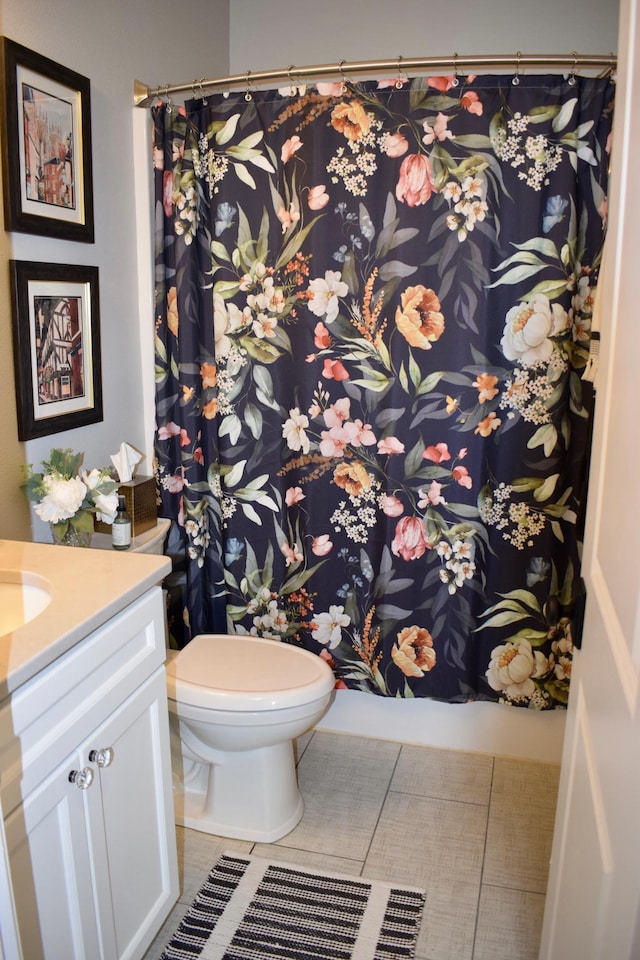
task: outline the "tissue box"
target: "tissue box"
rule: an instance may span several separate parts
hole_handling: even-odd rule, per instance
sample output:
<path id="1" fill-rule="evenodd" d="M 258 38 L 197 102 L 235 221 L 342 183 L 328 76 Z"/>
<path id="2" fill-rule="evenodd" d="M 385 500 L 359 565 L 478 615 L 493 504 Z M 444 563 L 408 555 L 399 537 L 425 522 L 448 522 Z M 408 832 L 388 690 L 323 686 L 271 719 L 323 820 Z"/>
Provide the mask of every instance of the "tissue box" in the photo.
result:
<path id="1" fill-rule="evenodd" d="M 136 476 L 131 480 L 119 485 L 117 492 L 125 498 L 126 510 L 131 520 L 132 527 L 131 534 L 133 538 L 157 525 L 156 481 L 154 477 Z M 100 522 L 96 520 L 94 526 L 96 532 L 111 533 L 111 525 Z"/>

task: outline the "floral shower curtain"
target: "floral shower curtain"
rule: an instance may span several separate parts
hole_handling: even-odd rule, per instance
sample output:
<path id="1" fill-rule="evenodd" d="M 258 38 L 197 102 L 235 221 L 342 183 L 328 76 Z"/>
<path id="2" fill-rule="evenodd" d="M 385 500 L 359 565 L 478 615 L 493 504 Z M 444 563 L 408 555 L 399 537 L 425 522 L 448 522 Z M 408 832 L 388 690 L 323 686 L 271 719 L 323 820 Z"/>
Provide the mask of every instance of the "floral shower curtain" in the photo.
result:
<path id="1" fill-rule="evenodd" d="M 177 647 L 202 631 L 251 633 L 303 646 L 330 661 L 339 685 L 392 697 L 429 697 L 452 702 L 484 699 L 537 709 L 565 706 L 581 615 L 580 540 L 585 503 L 592 393 L 583 375 L 589 356 L 594 295 L 606 227 L 607 181 L 614 87 L 610 78 L 472 76 L 343 83 L 215 96 L 155 107 L 157 472 L 164 516 L 171 517 L 170 632 Z"/>

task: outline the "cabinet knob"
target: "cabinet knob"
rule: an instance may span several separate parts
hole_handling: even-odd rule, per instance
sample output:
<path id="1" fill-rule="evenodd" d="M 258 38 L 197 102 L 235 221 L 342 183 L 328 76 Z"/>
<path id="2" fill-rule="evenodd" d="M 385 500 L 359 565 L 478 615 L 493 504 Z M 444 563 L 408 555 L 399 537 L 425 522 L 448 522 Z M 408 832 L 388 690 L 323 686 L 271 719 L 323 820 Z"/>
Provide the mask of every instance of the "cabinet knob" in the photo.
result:
<path id="1" fill-rule="evenodd" d="M 112 762 L 114 758 L 114 751 L 112 747 L 108 747 L 97 750 L 91 750 L 89 754 L 89 761 L 98 765 L 98 767 L 103 768 L 108 767 Z"/>
<path id="2" fill-rule="evenodd" d="M 82 790 L 88 789 L 94 778 L 94 774 L 90 767 L 84 767 L 81 771 L 73 770 L 69 773 L 68 780 Z"/>

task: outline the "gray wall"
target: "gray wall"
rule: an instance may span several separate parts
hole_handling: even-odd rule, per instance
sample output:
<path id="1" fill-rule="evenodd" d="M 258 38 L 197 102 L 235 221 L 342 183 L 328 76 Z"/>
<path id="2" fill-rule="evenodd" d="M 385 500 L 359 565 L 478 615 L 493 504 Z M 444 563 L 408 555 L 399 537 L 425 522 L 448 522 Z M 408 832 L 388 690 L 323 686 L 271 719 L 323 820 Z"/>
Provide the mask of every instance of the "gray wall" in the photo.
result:
<path id="1" fill-rule="evenodd" d="M 406 57 L 450 56 L 455 52 L 463 54 L 561 53 L 577 50 L 582 53 L 606 54 L 617 49 L 618 3 L 599 0 L 445 0 L 437 3 L 433 0 L 379 0 L 350 3 L 343 0 L 261 0 L 230 0 L 231 23 L 230 65 L 232 74 L 253 70 L 367 59 L 392 59 L 401 54 Z"/>

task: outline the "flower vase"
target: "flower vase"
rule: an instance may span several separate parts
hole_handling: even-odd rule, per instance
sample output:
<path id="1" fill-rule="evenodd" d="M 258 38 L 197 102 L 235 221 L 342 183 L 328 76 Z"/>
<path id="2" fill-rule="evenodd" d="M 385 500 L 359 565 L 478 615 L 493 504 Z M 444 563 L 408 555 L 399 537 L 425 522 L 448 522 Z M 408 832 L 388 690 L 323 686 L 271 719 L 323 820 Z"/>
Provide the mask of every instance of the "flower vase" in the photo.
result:
<path id="1" fill-rule="evenodd" d="M 78 530 L 69 524 L 65 534 L 60 534 L 55 524 L 50 524 L 53 542 L 55 545 L 63 545 L 79 547 L 89 547 L 91 542 L 92 532 L 86 531 Z"/>

